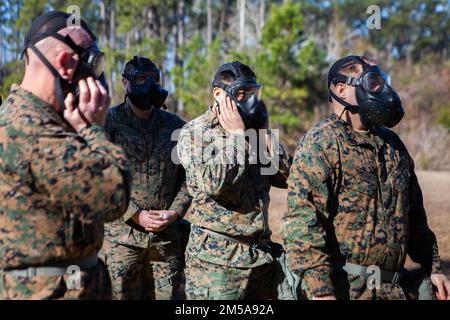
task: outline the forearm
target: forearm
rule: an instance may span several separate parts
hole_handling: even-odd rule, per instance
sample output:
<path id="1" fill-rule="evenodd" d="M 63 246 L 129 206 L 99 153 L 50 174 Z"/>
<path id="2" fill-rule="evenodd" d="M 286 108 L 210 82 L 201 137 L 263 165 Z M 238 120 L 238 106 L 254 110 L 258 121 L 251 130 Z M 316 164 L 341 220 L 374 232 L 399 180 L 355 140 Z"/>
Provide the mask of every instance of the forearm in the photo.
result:
<path id="1" fill-rule="evenodd" d="M 279 188 L 283 188 L 283 189 L 287 188 L 287 180 L 289 176 L 290 165 L 289 162 L 289 156 L 286 152 L 283 146 L 279 142 L 274 145 L 273 150 L 271 154 L 272 158 L 271 165 L 275 167 L 277 171 L 276 174 L 272 175 L 270 181 L 272 186 Z"/>
<path id="2" fill-rule="evenodd" d="M 190 206 L 192 199 L 192 198 L 187 190 L 186 184 L 187 183 L 183 182 L 180 188 L 169 209 L 174 211 L 179 215 L 180 219 L 184 218 L 185 215 Z"/>
<path id="3" fill-rule="evenodd" d="M 282 235 L 285 244 L 289 265 L 292 271 L 296 273 L 302 280 L 302 289 L 310 300 L 314 296 L 333 294 L 334 290 L 331 278 L 331 272 L 330 259 L 326 247 L 326 233 L 319 218 L 316 207 L 305 198 L 299 197 L 299 193 L 291 190 L 288 196 L 288 209 L 283 219 Z"/>
<path id="4" fill-rule="evenodd" d="M 423 196 L 416 176 L 414 171 L 412 170 L 410 180 L 410 201 L 409 224 L 409 236 L 408 253 L 413 261 L 420 264 L 428 273 L 442 273 L 441 260 L 439 254 L 436 236 L 428 226 L 426 214 L 423 203 Z"/>
<path id="5" fill-rule="evenodd" d="M 334 290 L 331 278 L 330 258 L 326 240 L 327 236 L 324 226 L 330 217 L 327 211 L 329 198 L 333 196 L 330 192 L 328 186 L 334 184 L 331 173 L 332 169 L 320 146 L 310 143 L 300 144 L 296 152 L 295 158 L 292 165 L 288 182 L 288 208 L 282 220 L 282 235 L 286 248 L 289 266 L 302 280 L 302 289 L 310 300 L 314 296 L 333 294 Z"/>
<path id="6" fill-rule="evenodd" d="M 121 150 L 115 146 L 111 146 L 111 154 L 117 152 L 115 161 L 114 156 L 107 156 L 90 148 L 88 142 L 82 141 L 71 133 L 55 137 L 39 136 L 39 144 L 34 144 L 31 166 L 31 170 L 35 178 L 35 186 L 40 190 L 45 190 L 50 195 L 75 212 L 79 211 L 87 215 L 95 213 L 104 216 L 105 221 L 110 221 L 119 218 L 126 210 L 129 201 L 131 177 L 126 159 Z M 86 134 L 96 136 L 96 131 L 86 131 Z M 46 152 L 49 148 L 53 149 L 51 153 Z M 90 141 L 95 143 L 95 137 Z"/>
<path id="7" fill-rule="evenodd" d="M 248 160 L 249 145 L 241 136 L 233 135 L 224 140 L 225 145 L 215 146 L 209 144 L 199 151 L 203 157 L 198 156 L 191 159 L 181 160 L 186 170 L 186 174 L 188 178 L 188 183 L 193 184 L 209 196 L 216 196 L 220 194 L 229 187 L 236 183 L 244 174 Z M 218 149 L 218 153 L 214 154 L 213 149 Z"/>
<path id="8" fill-rule="evenodd" d="M 143 209 L 139 207 L 133 199 L 130 199 L 128 207 L 125 213 L 122 217 L 123 221 L 127 222 L 128 221 L 134 217 L 135 219 L 137 214 Z M 137 224 L 138 222 L 140 220 L 137 220 Z"/>
<path id="9" fill-rule="evenodd" d="M 122 169 L 127 169 L 128 164 L 124 153 L 121 148 L 115 145 L 111 142 L 108 139 L 106 132 L 103 127 L 96 125 L 92 125 L 84 128 L 77 133 L 86 143 L 90 149 L 94 152 L 98 153 L 110 160 L 116 162 L 118 166 Z"/>

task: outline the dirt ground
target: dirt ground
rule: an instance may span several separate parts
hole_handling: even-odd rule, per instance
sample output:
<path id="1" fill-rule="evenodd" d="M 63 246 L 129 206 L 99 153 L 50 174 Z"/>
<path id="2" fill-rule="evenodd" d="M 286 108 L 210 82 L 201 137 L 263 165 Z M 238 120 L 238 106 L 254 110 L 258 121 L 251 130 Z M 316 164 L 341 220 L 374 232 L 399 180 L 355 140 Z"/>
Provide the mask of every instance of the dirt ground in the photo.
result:
<path id="1" fill-rule="evenodd" d="M 440 172 L 442 171 L 418 171 L 417 174 L 422 190 L 430 228 L 434 231 L 437 237 L 440 254 L 446 273 L 450 275 L 450 171 Z M 279 234 L 280 220 L 283 212 L 286 208 L 286 198 L 287 194 L 286 190 L 272 188 L 271 193 L 271 201 L 269 209 L 270 215 L 270 226 L 273 232 L 273 240 L 278 242 L 280 239 Z M 408 262 L 408 267 L 414 267 L 413 262 Z"/>

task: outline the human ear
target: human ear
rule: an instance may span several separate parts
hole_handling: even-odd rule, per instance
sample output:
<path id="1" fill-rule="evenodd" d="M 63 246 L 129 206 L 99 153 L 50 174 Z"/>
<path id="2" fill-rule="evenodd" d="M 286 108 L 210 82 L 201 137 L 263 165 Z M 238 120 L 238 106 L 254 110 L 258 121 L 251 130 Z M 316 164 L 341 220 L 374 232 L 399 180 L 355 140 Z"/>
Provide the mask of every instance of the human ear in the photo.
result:
<path id="1" fill-rule="evenodd" d="M 55 59 L 55 68 L 64 80 L 71 80 L 73 77 L 75 73 L 78 63 L 78 57 L 76 54 L 65 52 L 67 51 L 62 51 L 57 54 L 57 55 Z"/>
<path id="2" fill-rule="evenodd" d="M 221 88 L 215 87 L 214 87 L 213 91 L 213 95 L 214 99 L 216 102 L 220 102 L 222 100 L 223 90 Z"/>
<path id="3" fill-rule="evenodd" d="M 346 86 L 342 83 L 337 83 L 335 87 L 335 92 L 337 96 L 344 100 L 347 98 L 347 93 Z"/>

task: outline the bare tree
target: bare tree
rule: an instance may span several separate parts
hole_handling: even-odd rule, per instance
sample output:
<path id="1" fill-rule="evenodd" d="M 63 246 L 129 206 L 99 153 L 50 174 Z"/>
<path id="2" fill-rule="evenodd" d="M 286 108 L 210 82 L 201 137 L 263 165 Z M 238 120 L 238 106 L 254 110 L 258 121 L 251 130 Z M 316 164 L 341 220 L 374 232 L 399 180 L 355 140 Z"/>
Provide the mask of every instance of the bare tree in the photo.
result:
<path id="1" fill-rule="evenodd" d="M 239 11 L 240 23 L 239 22 L 240 29 L 239 46 L 241 50 L 244 46 L 245 42 L 245 15 L 246 1 L 244 0 L 239 0 L 238 3 L 239 7 Z"/>
<path id="2" fill-rule="evenodd" d="M 185 31 L 184 30 L 185 3 L 185 0 L 179 0 L 177 8 L 177 37 L 176 46 L 179 50 L 176 50 L 176 64 L 182 68 L 183 68 L 184 62 L 181 52 L 180 48 L 182 48 L 184 44 Z M 177 112 L 183 114 L 184 110 L 184 102 L 182 98 L 183 97 L 179 97 L 177 101 Z"/>
<path id="3" fill-rule="evenodd" d="M 208 46 L 211 44 L 212 40 L 212 15 L 211 0 L 207 0 L 207 44 Z"/>
<path id="4" fill-rule="evenodd" d="M 262 32 L 264 28 L 265 20 L 266 2 L 265 0 L 260 0 L 259 13 L 258 25 L 256 29 L 256 33 L 258 42 L 261 40 L 262 36 Z"/>
<path id="5" fill-rule="evenodd" d="M 219 21 L 218 33 L 219 35 L 223 35 L 225 26 L 225 20 L 226 20 L 229 7 L 230 3 L 230 0 L 228 0 L 222 2 L 222 8 Z"/>

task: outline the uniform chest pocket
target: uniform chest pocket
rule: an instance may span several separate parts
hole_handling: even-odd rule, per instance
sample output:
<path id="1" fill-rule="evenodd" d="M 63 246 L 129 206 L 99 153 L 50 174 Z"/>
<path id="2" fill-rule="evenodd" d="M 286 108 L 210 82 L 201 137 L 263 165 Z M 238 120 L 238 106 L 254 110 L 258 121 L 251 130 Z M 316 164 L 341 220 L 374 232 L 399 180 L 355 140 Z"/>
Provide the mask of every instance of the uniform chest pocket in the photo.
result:
<path id="1" fill-rule="evenodd" d="M 156 150 L 159 163 L 159 167 L 162 172 L 161 172 L 164 176 L 168 177 L 168 175 L 172 176 L 176 176 L 177 171 L 177 167 L 175 163 L 176 162 L 176 152 L 175 145 L 170 141 L 159 144 Z M 173 160 L 172 156 L 175 157 Z"/>
<path id="2" fill-rule="evenodd" d="M 142 164 L 145 160 L 146 156 L 146 144 L 143 137 L 140 133 L 128 130 L 122 130 L 117 133 L 116 140 L 116 144 L 122 147 L 125 152 L 128 159 L 133 163 L 138 163 Z"/>
<path id="3" fill-rule="evenodd" d="M 347 191 L 354 196 L 351 198 L 367 197 L 371 198 L 375 198 L 377 193 L 378 188 L 377 173 L 367 168 L 355 168 L 355 169 L 344 173 L 342 187 L 343 185 L 343 191 Z"/>
<path id="4" fill-rule="evenodd" d="M 405 191 L 408 187 L 410 178 L 410 171 L 408 167 L 405 162 L 406 161 L 400 161 L 400 162 L 394 171 L 389 174 L 392 178 L 393 187 L 397 192 L 401 192 Z"/>

